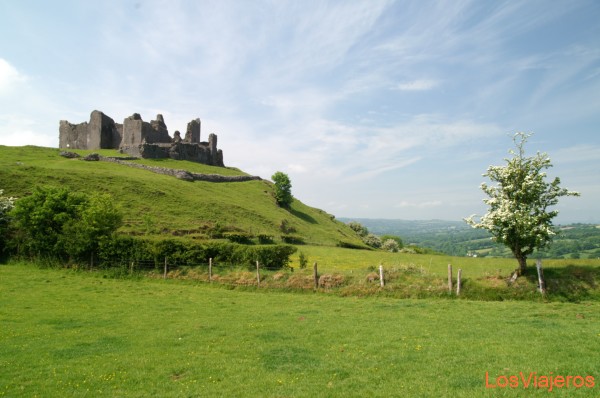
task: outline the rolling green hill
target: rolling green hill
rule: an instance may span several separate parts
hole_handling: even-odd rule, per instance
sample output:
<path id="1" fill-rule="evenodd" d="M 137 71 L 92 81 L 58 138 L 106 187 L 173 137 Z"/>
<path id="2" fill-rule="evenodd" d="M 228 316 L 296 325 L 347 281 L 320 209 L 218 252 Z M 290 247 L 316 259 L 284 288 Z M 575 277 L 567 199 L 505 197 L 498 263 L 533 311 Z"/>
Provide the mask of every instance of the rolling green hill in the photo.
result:
<path id="1" fill-rule="evenodd" d="M 272 183 L 264 180 L 219 183 L 199 181 L 191 182 L 141 169 L 104 161 L 84 161 L 80 159 L 68 159 L 59 155 L 60 149 L 29 146 L 23 147 L 12 147 L 0 146 L 0 186 L 6 196 L 24 197 L 37 186 L 67 187 L 72 190 L 86 193 L 99 192 L 110 193 L 124 214 L 124 223 L 119 232 L 135 235 L 162 236 L 178 236 L 184 239 L 204 240 L 213 238 L 227 232 L 238 232 L 256 236 L 262 234 L 272 236 L 277 243 L 283 235 L 292 235 L 301 238 L 305 243 L 330 246 L 338 245 L 342 242 L 353 245 L 362 246 L 361 242 L 350 228 L 324 211 L 310 207 L 295 199 L 290 209 L 281 209 L 275 202 Z M 131 162 L 165 168 L 186 170 L 193 173 L 214 174 L 233 176 L 247 174 L 237 169 L 208 166 L 187 161 L 139 159 Z M 104 156 L 122 156 L 116 150 L 102 150 L 97 152 Z M 84 155 L 93 151 L 75 151 Z"/>

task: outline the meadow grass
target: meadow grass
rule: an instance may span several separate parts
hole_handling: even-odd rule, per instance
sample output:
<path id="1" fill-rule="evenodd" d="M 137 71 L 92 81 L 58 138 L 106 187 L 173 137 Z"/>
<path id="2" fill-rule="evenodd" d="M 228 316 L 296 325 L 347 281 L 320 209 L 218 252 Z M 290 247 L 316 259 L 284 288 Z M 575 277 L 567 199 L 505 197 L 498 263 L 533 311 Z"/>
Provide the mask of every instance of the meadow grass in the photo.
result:
<path id="1" fill-rule="evenodd" d="M 351 229 L 325 212 L 306 205 L 295 199 L 290 209 L 283 209 L 275 203 L 272 183 L 265 181 L 256 181 L 217 183 L 198 181 L 190 182 L 144 170 L 108 162 L 88 162 L 77 159 L 67 159 L 59 156 L 60 149 L 33 147 L 12 147 L 0 146 L 0 186 L 6 196 L 25 197 L 37 186 L 64 187 L 74 191 L 88 193 L 102 192 L 110 194 L 124 215 L 124 224 L 118 231 L 122 233 L 160 237 L 167 235 L 176 236 L 182 239 L 208 240 L 216 229 L 241 231 L 251 235 L 267 234 L 279 242 L 283 233 L 280 227 L 285 219 L 291 234 L 299 236 L 306 242 L 334 246 L 341 240 L 360 245 L 361 241 Z M 174 169 L 182 169 L 198 173 L 233 175 L 246 174 L 236 169 L 215 167 L 187 161 L 141 159 L 134 162 Z M 116 150 L 99 150 L 103 156 L 118 155 Z M 76 151 L 82 153 L 93 151 Z"/>
<path id="2" fill-rule="evenodd" d="M 433 254 L 394 253 L 381 251 L 355 250 L 342 248 L 298 245 L 298 252 L 292 256 L 291 265 L 298 271 L 300 252 L 304 254 L 308 264 L 304 274 L 311 274 L 313 263 L 317 262 L 319 274 L 343 275 L 344 282 L 338 292 L 344 295 L 385 295 L 402 298 L 411 297 L 448 297 L 447 279 L 448 271 L 448 264 L 452 264 L 453 278 L 455 284 L 458 269 L 462 269 L 462 283 L 461 298 L 481 300 L 534 300 L 573 301 L 600 300 L 600 259 L 562 259 L 558 260 L 544 259 L 542 263 L 548 292 L 543 298 L 537 291 L 538 279 L 534 259 L 528 261 L 529 268 L 526 272 L 524 278 L 520 278 L 513 284 L 507 283 L 512 273 L 517 267 L 516 259 L 457 257 Z M 383 265 L 386 284 L 384 289 L 379 289 L 378 266 Z"/>
<path id="3" fill-rule="evenodd" d="M 456 300 L 337 297 L 320 293 L 296 294 L 257 289 L 246 291 L 175 280 L 102 278 L 102 273 L 37 268 L 26 264 L 0 265 L 0 396 L 20 397 L 111 396 L 143 397 L 222 396 L 298 397 L 429 396 L 548 396 L 547 388 L 485 388 L 486 371 L 493 385 L 497 376 L 525 374 L 594 376 L 596 388 L 555 388 L 552 393 L 561 396 L 597 396 L 600 373 L 597 354 L 600 350 L 600 304 L 596 302 L 571 303 L 487 302 Z"/>

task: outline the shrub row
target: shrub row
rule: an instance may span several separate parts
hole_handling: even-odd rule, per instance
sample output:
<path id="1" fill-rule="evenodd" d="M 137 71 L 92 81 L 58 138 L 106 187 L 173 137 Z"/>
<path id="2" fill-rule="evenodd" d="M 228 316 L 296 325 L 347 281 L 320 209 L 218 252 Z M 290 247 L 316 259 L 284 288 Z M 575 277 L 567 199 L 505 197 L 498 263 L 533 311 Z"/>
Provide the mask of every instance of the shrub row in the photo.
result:
<path id="1" fill-rule="evenodd" d="M 213 242 L 202 244 L 171 239 L 155 241 L 137 237 L 117 235 L 102 241 L 99 246 L 98 257 L 99 262 L 107 264 L 117 264 L 123 261 L 154 261 L 157 266 L 163 263 L 165 256 L 171 264 L 188 265 L 206 263 L 212 258 L 216 262 L 240 265 L 255 266 L 256 261 L 260 262 L 261 266 L 273 269 L 280 269 L 288 266 L 292 254 L 296 252 L 297 248 L 287 245 L 255 245 L 251 246 L 228 242 Z"/>

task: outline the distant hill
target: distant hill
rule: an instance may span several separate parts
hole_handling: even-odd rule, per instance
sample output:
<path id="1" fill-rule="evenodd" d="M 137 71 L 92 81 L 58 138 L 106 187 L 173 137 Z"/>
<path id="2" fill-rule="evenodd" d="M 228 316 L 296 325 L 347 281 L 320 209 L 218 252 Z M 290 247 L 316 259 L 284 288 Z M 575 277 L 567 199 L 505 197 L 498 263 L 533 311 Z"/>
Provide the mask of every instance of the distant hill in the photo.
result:
<path id="1" fill-rule="evenodd" d="M 436 251 L 451 255 L 460 256 L 474 255 L 481 256 L 511 257 L 512 255 L 508 249 L 491 241 L 491 235 L 486 231 L 472 228 L 462 221 L 426 220 L 365 219 L 361 218 L 339 218 L 343 222 L 356 221 L 367 227 L 370 232 L 379 235 L 389 234 L 400 236 L 406 245 L 414 244 L 418 246 L 430 248 Z M 559 226 L 560 232 L 549 247 L 538 253 L 534 253 L 533 257 L 568 258 L 600 258 L 600 226 L 593 224 L 570 224 Z"/>
<path id="2" fill-rule="evenodd" d="M 281 209 L 275 202 L 272 183 L 265 180 L 256 180 L 240 182 L 227 182 L 187 181 L 170 176 L 107 161 L 87 161 L 62 157 L 58 149 L 29 146 L 21 147 L 0 146 L 0 189 L 4 189 L 4 195 L 18 197 L 27 196 L 37 186 L 67 187 L 73 191 L 110 193 L 124 214 L 124 224 L 119 231 L 130 235 L 146 235 L 150 237 L 177 236 L 183 239 L 207 240 L 237 233 L 256 237 L 260 235 L 272 236 L 275 242 L 281 242 L 283 237 L 298 239 L 304 243 L 331 246 L 346 244 L 354 246 L 364 246 L 351 229 L 322 210 L 310 207 L 295 199 L 290 209 Z M 141 159 L 130 161 L 139 165 L 184 170 L 190 173 L 198 173 L 231 176 L 243 176 L 248 174 L 234 168 L 214 167 L 186 161 Z M 115 150 L 94 151 L 104 156 L 122 156 Z M 84 156 L 93 151 L 75 151 Z"/>

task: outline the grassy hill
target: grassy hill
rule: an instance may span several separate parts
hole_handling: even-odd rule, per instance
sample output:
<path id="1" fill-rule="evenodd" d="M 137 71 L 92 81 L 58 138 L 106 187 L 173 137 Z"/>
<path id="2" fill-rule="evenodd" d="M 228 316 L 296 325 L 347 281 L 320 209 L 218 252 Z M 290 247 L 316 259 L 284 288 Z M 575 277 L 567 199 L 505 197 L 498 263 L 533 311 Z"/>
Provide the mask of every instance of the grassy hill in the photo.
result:
<path id="1" fill-rule="evenodd" d="M 255 236 L 262 234 L 273 236 L 276 242 L 285 234 L 300 237 L 307 243 L 334 246 L 342 242 L 358 245 L 363 245 L 351 229 L 324 211 L 307 206 L 295 199 L 290 209 L 282 209 L 277 205 L 273 196 L 273 185 L 268 181 L 255 181 L 216 183 L 199 181 L 191 182 L 119 164 L 101 161 L 86 161 L 61 157 L 59 149 L 35 147 L 12 147 L 0 146 L 0 189 L 4 189 L 5 196 L 24 197 L 37 186 L 67 187 L 73 191 L 110 193 L 124 213 L 124 224 L 120 231 L 126 234 L 156 236 L 178 236 L 184 239 L 202 240 L 217 236 L 224 232 L 241 232 Z M 195 173 L 230 175 L 247 175 L 238 169 L 215 167 L 185 161 L 140 159 L 133 162 L 166 168 L 180 169 Z M 123 156 L 113 150 L 95 151 L 104 156 Z M 74 151 L 84 155 L 93 151 Z"/>

